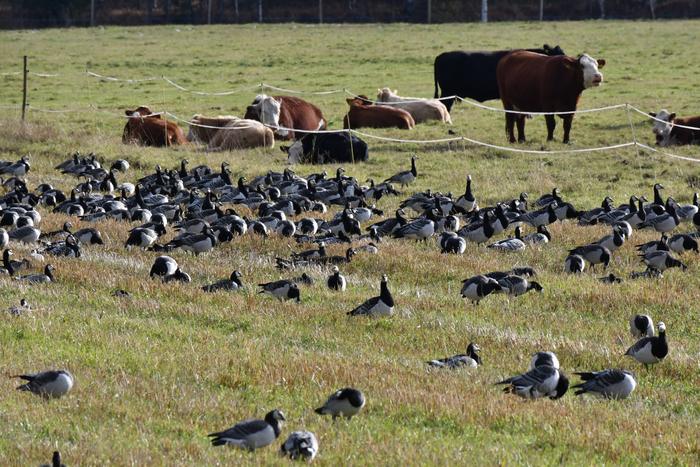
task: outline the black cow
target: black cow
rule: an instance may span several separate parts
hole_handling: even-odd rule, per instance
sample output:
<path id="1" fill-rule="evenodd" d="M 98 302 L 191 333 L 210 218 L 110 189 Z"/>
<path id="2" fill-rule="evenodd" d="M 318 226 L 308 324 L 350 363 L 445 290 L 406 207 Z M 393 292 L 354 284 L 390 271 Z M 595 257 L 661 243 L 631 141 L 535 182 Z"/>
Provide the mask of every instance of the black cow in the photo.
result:
<path id="1" fill-rule="evenodd" d="M 288 162 L 293 164 L 298 163 L 325 164 L 323 163 L 347 163 L 364 161 L 368 161 L 368 148 L 366 143 L 360 139 L 348 133 L 316 133 L 314 134 L 307 134 L 297 141 L 291 146 L 281 146 L 280 149 L 288 154 Z M 349 142 L 352 141 L 352 150 Z"/>
<path id="2" fill-rule="evenodd" d="M 502 50 L 489 52 L 477 52 L 455 51 L 442 53 L 436 57 L 434 64 L 435 98 L 438 98 L 438 85 L 441 91 L 441 97 L 454 95 L 470 98 L 480 102 L 500 98 L 496 74 L 497 62 L 512 50 Z M 526 49 L 526 50 L 547 55 L 565 55 L 563 50 L 558 45 L 553 48 L 545 43 L 542 49 Z M 443 101 L 449 112 L 454 102 L 454 98 Z"/>

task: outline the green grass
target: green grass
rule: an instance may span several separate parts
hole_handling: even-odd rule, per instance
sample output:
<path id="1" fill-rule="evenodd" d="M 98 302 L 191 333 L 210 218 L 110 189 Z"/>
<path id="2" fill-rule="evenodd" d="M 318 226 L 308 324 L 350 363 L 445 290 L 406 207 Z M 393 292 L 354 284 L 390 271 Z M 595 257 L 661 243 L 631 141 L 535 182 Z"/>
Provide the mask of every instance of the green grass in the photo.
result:
<path id="1" fill-rule="evenodd" d="M 288 276 L 275 270 L 273 256 L 289 254 L 288 240 L 244 237 L 198 258 L 177 251 L 173 255 L 193 277 L 192 285 L 163 285 L 146 277 L 155 253 L 123 250 L 127 225 L 107 221 L 98 226 L 107 239 L 105 247 L 86 248 L 82 260 L 56 260 L 58 284 L 28 287 L 0 277 L 0 295 L 7 306 L 26 296 L 37 310 L 19 318 L 0 314 L 0 361 L 5 375 L 60 366 L 76 375 L 77 385 L 67 398 L 48 402 L 13 390 L 16 381 L 2 379 L 0 457 L 5 465 L 29 465 L 48 460 L 53 449 L 61 450 L 68 464 L 269 464 L 278 462 L 275 446 L 253 453 L 210 447 L 205 434 L 278 407 L 288 415 L 283 434 L 304 427 L 317 433 L 321 447 L 317 462 L 324 465 L 471 464 L 697 464 L 699 449 L 698 291 L 700 266 L 696 256 L 686 255 L 688 272 L 672 271 L 659 281 L 630 281 L 611 287 L 598 284 L 595 272 L 574 278 L 561 273 L 567 249 L 602 237 L 606 228 L 555 224 L 553 245 L 515 255 L 499 254 L 470 244 L 464 256 L 442 256 L 436 245 L 387 240 L 376 257 L 361 256 L 344 270 L 350 289 L 340 296 L 322 286 L 328 270 L 312 269 L 318 285 L 302 288 L 303 304 L 282 304 L 257 294 L 253 284 Z M 193 113 L 242 115 L 255 90 L 221 98 L 183 93 L 162 82 L 104 83 L 84 75 L 85 68 L 126 79 L 165 75 L 190 89 L 220 91 L 265 82 L 288 88 L 313 90 L 343 88 L 372 95 L 377 87 L 390 86 L 407 95 L 432 96 L 432 61 L 440 51 L 559 44 L 572 56 L 585 51 L 606 61 L 604 86 L 583 93 L 581 109 L 628 102 L 650 112 L 666 106 L 681 115 L 695 114 L 700 49 L 689 46 L 700 33 L 700 21 L 664 22 L 502 23 L 497 24 L 308 26 L 304 25 L 114 28 L 0 32 L 0 72 L 20 70 L 23 54 L 28 54 L 32 71 L 60 74 L 52 78 L 30 77 L 29 103 L 37 108 L 56 109 L 98 107 L 109 112 L 46 114 L 30 110 L 26 128 L 17 125 L 17 110 L 8 109 L 0 123 L 0 160 L 32 154 L 31 188 L 46 180 L 67 191 L 77 182 L 51 169 L 73 151 L 95 152 L 106 161 L 125 156 L 136 167 L 125 178 L 131 182 L 159 165 L 172 168 L 185 156 L 192 164 L 230 162 L 234 175 L 252 176 L 285 167 L 280 149 L 207 154 L 193 148 L 149 149 L 121 145 L 122 110 L 144 104 L 188 118 Z M 594 207 L 608 194 L 623 203 L 633 194 L 651 196 L 651 186 L 658 181 L 681 203 L 689 202 L 697 188 L 698 166 L 632 149 L 577 155 L 520 155 L 460 144 L 423 146 L 370 140 L 370 163 L 345 168 L 359 180 L 384 178 L 408 166 L 410 153 L 419 152 L 419 179 L 406 193 L 430 188 L 460 194 L 467 173 L 472 174 L 479 203 L 486 206 L 526 191 L 535 197 L 556 187 L 578 207 Z M 640 386 L 629 400 L 614 402 L 575 398 L 526 402 L 503 394 L 491 383 L 526 369 L 531 352 L 543 349 L 556 350 L 566 372 L 621 366 L 636 371 Z M 529 149 L 566 149 L 614 144 L 632 140 L 625 111 L 577 115 L 570 146 L 562 146 L 560 122 L 555 143 L 545 144 L 543 118 L 528 120 Z M 477 273 L 510 268 L 517 264 L 535 267 L 546 290 L 509 301 L 491 296 L 476 308 L 459 299 L 460 280 Z M 637 311 L 666 322 L 672 351 L 664 362 L 648 370 L 621 355 L 631 343 L 627 321 Z M 454 132 L 504 146 L 503 115 L 459 105 L 453 110 Z M 367 410 L 351 422 L 332 423 L 311 411 L 334 390 L 350 384 L 366 391 Z M 380 320 L 348 319 L 344 313 L 378 291 L 380 272 L 388 273 L 397 304 L 395 317 Z M 437 372 L 426 370 L 424 360 L 462 351 L 472 339 L 481 346 L 485 366 L 473 371 Z M 205 295 L 197 286 L 228 275 L 234 267 L 242 270 L 248 291 Z M 342 95 L 306 96 L 321 107 L 333 127 L 339 128 L 347 106 Z M 379 135 L 425 139 L 446 137 L 446 126 L 428 123 L 409 132 L 369 130 Z M 0 106 L 21 103 L 21 77 L 0 75 Z M 613 258 L 612 271 L 623 275 L 642 268 L 630 244 Z M 640 141 L 653 143 L 649 124 L 642 115 L 630 114 Z M 42 210 L 44 231 L 59 228 L 66 218 Z M 109 295 L 116 287 L 128 289 L 134 297 L 124 300 Z M 378 203 L 389 214 L 400 199 L 389 198 Z M 697 157 L 697 147 L 673 148 L 674 153 Z M 635 233 L 632 244 L 655 238 L 655 234 Z M 295 168 L 302 175 L 322 169 L 306 166 Z M 29 250 L 16 246 L 17 257 Z"/>

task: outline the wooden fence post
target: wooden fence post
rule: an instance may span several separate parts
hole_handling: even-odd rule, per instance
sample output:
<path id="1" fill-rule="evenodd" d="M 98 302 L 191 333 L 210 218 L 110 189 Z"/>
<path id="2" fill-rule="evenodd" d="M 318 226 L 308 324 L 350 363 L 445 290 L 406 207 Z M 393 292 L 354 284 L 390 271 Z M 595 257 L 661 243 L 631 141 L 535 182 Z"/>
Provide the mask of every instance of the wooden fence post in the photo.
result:
<path id="1" fill-rule="evenodd" d="M 28 60 L 27 55 L 24 55 L 23 60 L 23 89 L 22 106 L 21 119 L 24 123 L 27 104 L 27 83 L 28 69 L 27 62 Z"/>

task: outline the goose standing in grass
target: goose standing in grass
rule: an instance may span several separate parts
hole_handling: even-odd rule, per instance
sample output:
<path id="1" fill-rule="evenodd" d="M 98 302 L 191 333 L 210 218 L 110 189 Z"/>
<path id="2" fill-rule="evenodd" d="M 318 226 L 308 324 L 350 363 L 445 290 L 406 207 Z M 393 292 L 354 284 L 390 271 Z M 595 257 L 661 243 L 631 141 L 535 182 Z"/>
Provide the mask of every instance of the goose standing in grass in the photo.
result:
<path id="1" fill-rule="evenodd" d="M 666 209 L 667 213 L 651 218 L 647 218 L 647 220 L 639 224 L 640 229 L 650 227 L 658 232 L 663 233 L 671 232 L 673 230 L 680 224 L 680 220 L 673 205 L 669 204 Z"/>
<path id="2" fill-rule="evenodd" d="M 347 313 L 347 314 L 351 316 L 366 315 L 374 317 L 379 316 L 389 316 L 393 314 L 394 304 L 394 299 L 388 287 L 388 278 L 386 274 L 382 276 L 380 287 L 380 295 L 369 299 L 354 309 Z"/>
<path id="3" fill-rule="evenodd" d="M 67 467 L 62 462 L 61 456 L 59 451 L 54 451 L 52 456 L 52 460 L 51 464 L 43 464 L 39 467 Z"/>
<path id="4" fill-rule="evenodd" d="M 16 241 L 27 244 L 36 243 L 41 235 L 41 231 L 37 228 L 28 225 L 23 227 L 18 228 L 9 232 L 9 238 Z"/>
<path id="5" fill-rule="evenodd" d="M 343 388 L 333 393 L 321 407 L 314 410 L 318 415 L 331 415 L 333 420 L 340 416 L 345 416 L 348 420 L 358 414 L 365 405 L 366 401 L 364 394 L 359 390 L 352 388 Z"/>
<path id="6" fill-rule="evenodd" d="M 631 335 L 635 338 L 652 337 L 654 336 L 654 326 L 652 318 L 648 315 L 634 314 L 630 319 L 630 331 Z"/>
<path id="7" fill-rule="evenodd" d="M 656 251 L 654 252 L 641 254 L 640 256 L 643 262 L 647 265 L 648 269 L 652 269 L 657 271 L 662 272 L 669 268 L 679 267 L 683 270 L 687 270 L 687 266 L 679 260 L 675 258 L 667 251 Z"/>
<path id="8" fill-rule="evenodd" d="M 231 274 L 229 278 L 218 281 L 212 284 L 203 286 L 202 289 L 205 292 L 213 292 L 221 290 L 225 290 L 234 291 L 239 290 L 243 288 L 243 284 L 241 280 L 242 275 L 239 270 L 234 270 Z"/>
<path id="9" fill-rule="evenodd" d="M 700 202 L 699 197 L 696 191 L 693 196 L 693 200 L 692 204 L 679 206 L 676 209 L 677 214 L 681 221 L 682 222 L 691 222 L 694 216 L 699 212 L 700 206 Z"/>
<path id="10" fill-rule="evenodd" d="M 592 372 L 575 372 L 574 374 L 580 376 L 583 382 L 572 386 L 572 388 L 578 388 L 574 394 L 579 395 L 589 393 L 597 395 L 601 397 L 612 399 L 625 399 L 635 390 L 637 383 L 633 373 L 625 370 L 613 369 L 607 369 L 602 371 Z"/>
<path id="11" fill-rule="evenodd" d="M 546 396 L 553 400 L 560 398 L 567 392 L 569 385 L 569 381 L 565 374 L 558 369 L 551 366 L 544 365 L 538 366 L 528 372 L 501 381 L 495 384 L 507 384 L 508 386 L 503 391 L 507 393 L 512 393 L 526 399 L 536 399 Z"/>
<path id="12" fill-rule="evenodd" d="M 333 274 L 327 279 L 327 285 L 329 289 L 336 291 L 345 291 L 347 283 L 345 278 L 342 274 L 341 276 L 338 266 L 333 266 L 332 270 Z"/>
<path id="13" fill-rule="evenodd" d="M 573 274 L 578 274 L 583 272 L 586 268 L 586 263 L 581 255 L 568 255 L 564 261 L 564 271 Z"/>
<path id="14" fill-rule="evenodd" d="M 211 251 L 218 242 L 216 237 L 211 229 L 207 228 L 203 233 L 197 234 L 187 234 L 179 238 L 174 239 L 166 245 L 166 247 L 175 248 L 180 248 L 186 251 L 190 251 L 196 255 Z"/>
<path id="15" fill-rule="evenodd" d="M 523 277 L 515 275 L 510 275 L 498 281 L 501 291 L 513 296 L 519 296 L 524 294 L 531 290 L 542 292 L 543 288 L 538 282 L 533 281 L 529 281 Z"/>
<path id="16" fill-rule="evenodd" d="M 636 245 L 637 250 L 642 253 L 649 253 L 657 251 L 669 251 L 668 241 L 668 237 L 666 234 L 662 234 L 660 240 L 652 241 L 641 244 Z"/>
<path id="17" fill-rule="evenodd" d="M 611 257 L 611 252 L 605 246 L 594 244 L 580 246 L 569 251 L 569 255 L 577 255 L 583 258 L 591 265 L 592 270 L 596 264 L 603 264 L 605 269 L 608 267 Z"/>
<path id="18" fill-rule="evenodd" d="M 283 456 L 288 457 L 292 460 L 304 460 L 308 462 L 312 461 L 318 453 L 319 445 L 316 437 L 313 432 L 305 431 L 293 431 L 281 446 L 280 453 Z"/>
<path id="19" fill-rule="evenodd" d="M 2 256 L 3 256 L 2 260 L 3 266 L 0 270 L 0 274 L 6 274 L 12 276 L 17 272 L 23 269 L 27 269 L 30 265 L 29 261 L 25 259 L 21 261 L 12 260 L 11 258 L 14 254 L 13 250 L 5 249 Z"/>
<path id="20" fill-rule="evenodd" d="M 688 234 L 676 234 L 669 238 L 668 242 L 668 246 L 671 251 L 678 253 L 683 253 L 687 251 L 693 251 L 697 254 L 699 252 L 698 247 L 698 242 L 695 238 Z"/>
<path id="21" fill-rule="evenodd" d="M 21 385 L 16 390 L 24 391 L 28 391 L 46 398 L 60 398 L 69 392 L 72 388 L 74 384 L 74 378 L 68 371 L 62 370 L 53 370 L 32 374 L 27 374 L 12 376 L 15 378 L 20 378 L 28 382 Z"/>
<path id="22" fill-rule="evenodd" d="M 425 240 L 430 237 L 435 233 L 435 221 L 429 218 L 419 218 L 419 219 L 412 221 L 394 231 L 393 234 L 394 238 L 404 238 L 416 240 Z"/>
<path id="23" fill-rule="evenodd" d="M 418 158 L 415 154 L 411 158 L 411 169 L 406 171 L 399 172 L 390 177 L 383 182 L 386 183 L 394 183 L 399 184 L 403 188 L 414 182 L 418 175 L 415 162 Z"/>
<path id="24" fill-rule="evenodd" d="M 280 410 L 276 409 L 266 413 L 264 420 L 254 419 L 249 419 L 237 424 L 226 430 L 209 434 L 213 446 L 230 445 L 247 449 L 251 451 L 268 445 L 274 442 L 279 436 L 281 432 L 281 425 L 286 419 L 283 413 Z"/>
<path id="25" fill-rule="evenodd" d="M 667 355 L 669 351 L 668 343 L 666 337 L 666 325 L 662 322 L 658 322 L 658 336 L 644 337 L 640 339 L 632 346 L 628 349 L 625 355 L 633 358 L 646 366 L 661 362 Z"/>
<path id="26" fill-rule="evenodd" d="M 466 226 L 459 230 L 458 234 L 467 240 L 476 243 L 483 243 L 489 240 L 495 233 L 494 225 L 489 213 L 485 212 L 483 221 L 480 223 L 473 223 Z"/>
<path id="27" fill-rule="evenodd" d="M 34 274 L 24 275 L 15 279 L 34 284 L 55 282 L 55 279 L 52 272 L 56 270 L 52 264 L 47 264 L 44 269 L 44 272 L 41 274 Z"/>
<path id="28" fill-rule="evenodd" d="M 480 301 L 490 294 L 502 289 L 497 280 L 481 275 L 477 275 L 462 281 L 461 296 L 470 300 L 473 305 L 478 305 Z"/>
<path id="29" fill-rule="evenodd" d="M 453 232 L 444 232 L 441 234 L 440 241 L 441 253 L 446 253 L 463 254 L 466 249 L 466 240 Z"/>
<path id="30" fill-rule="evenodd" d="M 455 201 L 454 206 L 461 210 L 461 211 L 465 213 L 469 213 L 475 210 L 478 210 L 478 204 L 474 195 L 472 191 L 472 179 L 471 175 L 467 175 L 465 193 L 462 195 Z"/>
<path id="31" fill-rule="evenodd" d="M 478 353 L 480 350 L 479 346 L 474 343 L 470 343 L 467 347 L 465 354 L 458 354 L 453 356 L 440 359 L 431 360 L 427 362 L 428 366 L 453 369 L 461 367 L 475 368 L 483 363 Z"/>
<path id="32" fill-rule="evenodd" d="M 533 211 L 520 215 L 516 222 L 523 222 L 528 224 L 535 228 L 537 228 L 542 225 L 548 225 L 553 223 L 558 220 L 555 210 L 557 203 L 553 202 L 546 207 L 536 211 Z"/>
<path id="33" fill-rule="evenodd" d="M 556 369 L 560 369 L 560 364 L 556 354 L 550 351 L 540 351 L 533 354 L 531 358 L 529 370 L 532 370 L 538 367 L 543 366 L 549 366 Z"/>
<path id="34" fill-rule="evenodd" d="M 266 293 L 276 298 L 281 301 L 291 300 L 294 299 L 298 303 L 301 301 L 300 296 L 300 291 L 296 283 L 289 280 L 279 280 L 271 282 L 257 284 L 263 289 L 258 293 Z"/>
<path id="35" fill-rule="evenodd" d="M 129 249 L 132 247 L 137 247 L 145 249 L 153 245 L 160 236 L 165 234 L 166 230 L 164 226 L 159 224 L 154 224 L 152 228 L 138 227 L 131 230 L 125 244 L 125 248 Z"/>
<path id="36" fill-rule="evenodd" d="M 595 243 L 604 247 L 608 249 L 611 253 L 615 251 L 621 247 L 625 242 L 625 237 L 619 228 L 615 227 L 613 229 L 613 233 L 603 237 Z"/>
<path id="37" fill-rule="evenodd" d="M 8 310 L 9 313 L 14 316 L 19 316 L 25 312 L 31 311 L 31 306 L 25 298 L 21 298 L 19 305 L 12 305 Z"/>
<path id="38" fill-rule="evenodd" d="M 27 156 L 23 156 L 22 158 L 15 163 L 0 167 L 0 174 L 7 174 L 16 177 L 23 177 L 30 171 L 31 167 Z"/>

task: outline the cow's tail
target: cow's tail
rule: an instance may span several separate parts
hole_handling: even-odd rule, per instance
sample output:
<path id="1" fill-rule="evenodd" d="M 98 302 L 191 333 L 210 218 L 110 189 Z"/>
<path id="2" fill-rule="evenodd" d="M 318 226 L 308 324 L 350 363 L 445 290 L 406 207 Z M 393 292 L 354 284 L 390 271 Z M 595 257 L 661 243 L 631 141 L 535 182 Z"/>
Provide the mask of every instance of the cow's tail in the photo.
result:
<path id="1" fill-rule="evenodd" d="M 437 69 L 438 67 L 438 58 L 440 57 L 436 57 L 434 64 L 434 98 L 436 99 L 439 97 Z"/>

